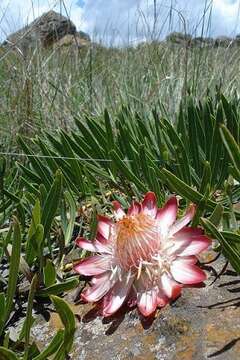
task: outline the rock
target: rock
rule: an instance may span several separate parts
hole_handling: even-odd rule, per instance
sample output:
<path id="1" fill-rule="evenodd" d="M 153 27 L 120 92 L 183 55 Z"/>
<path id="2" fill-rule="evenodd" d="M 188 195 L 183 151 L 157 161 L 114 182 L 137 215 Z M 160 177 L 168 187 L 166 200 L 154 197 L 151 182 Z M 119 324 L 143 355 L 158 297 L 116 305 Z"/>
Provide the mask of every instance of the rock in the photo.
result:
<path id="1" fill-rule="evenodd" d="M 234 39 L 226 36 L 220 36 L 215 39 L 214 39 L 210 37 L 194 37 L 194 39 L 191 35 L 187 34 L 184 34 L 180 32 L 172 32 L 166 37 L 166 41 L 169 43 L 176 44 L 183 46 L 202 47 L 227 47 L 231 46 L 235 44 L 240 44 L 240 36 L 238 36 Z"/>
<path id="2" fill-rule="evenodd" d="M 90 41 L 83 38 L 77 34 L 71 35 L 68 34 L 63 37 L 53 45 L 57 48 L 60 47 L 65 47 L 63 46 L 72 47 L 78 47 L 78 48 L 89 45 L 90 43 Z"/>
<path id="3" fill-rule="evenodd" d="M 239 46 L 240 46 L 240 34 L 236 35 L 236 36 L 234 40 L 235 44 Z"/>
<path id="4" fill-rule="evenodd" d="M 222 46 L 222 47 L 226 47 L 230 46 L 234 43 L 234 39 L 231 38 L 226 36 L 220 36 L 215 39 L 214 45 L 217 47 Z"/>
<path id="5" fill-rule="evenodd" d="M 90 36 L 86 33 L 82 31 L 78 31 L 77 34 L 77 36 L 80 36 L 78 37 L 86 41 L 91 42 L 91 40 Z"/>
<path id="6" fill-rule="evenodd" d="M 214 44 L 215 40 L 213 38 L 209 37 L 196 37 L 191 40 L 191 44 L 192 46 L 203 47 L 209 47 L 214 46 Z"/>
<path id="7" fill-rule="evenodd" d="M 11 45 L 16 46 L 23 51 L 27 51 L 29 48 L 33 48 L 39 45 L 46 48 L 53 45 L 60 40 L 66 36 L 76 36 L 79 40 L 80 43 L 80 38 L 86 41 L 86 40 L 90 41 L 89 36 L 83 32 L 77 32 L 75 25 L 67 18 L 62 15 L 57 13 L 53 11 L 50 11 L 45 13 L 27 26 L 20 30 L 10 35 L 4 43 L 4 45 Z"/>
<path id="8" fill-rule="evenodd" d="M 169 42 L 176 44 L 185 45 L 190 43 L 192 39 L 191 35 L 182 33 L 180 32 L 172 32 L 166 37 L 166 41 Z"/>
<path id="9" fill-rule="evenodd" d="M 201 360 L 205 359 L 234 360 L 239 358 L 240 348 L 240 309 L 239 304 L 240 280 L 236 273 L 230 269 L 213 284 L 214 272 L 219 272 L 225 263 L 224 258 L 212 264 L 214 268 L 208 267 L 209 276 L 205 287 L 183 289 L 183 295 L 170 305 L 156 313 L 155 317 L 147 321 L 140 317 L 136 309 L 131 311 L 122 310 L 110 318 L 104 319 L 98 316 L 91 304 L 85 304 L 71 305 L 72 309 L 77 316 L 78 322 L 73 348 L 70 357 L 74 360 L 110 360 L 114 359 L 125 360 L 131 359 L 140 360 Z M 57 330 L 63 326 L 55 313 L 47 324 L 45 320 L 38 318 L 32 330 L 32 337 L 40 348 L 45 347 L 53 334 L 53 329 Z M 211 260 L 213 255 L 209 253 L 205 258 L 205 262 Z M 68 301 L 71 302 L 71 298 L 67 297 Z"/>

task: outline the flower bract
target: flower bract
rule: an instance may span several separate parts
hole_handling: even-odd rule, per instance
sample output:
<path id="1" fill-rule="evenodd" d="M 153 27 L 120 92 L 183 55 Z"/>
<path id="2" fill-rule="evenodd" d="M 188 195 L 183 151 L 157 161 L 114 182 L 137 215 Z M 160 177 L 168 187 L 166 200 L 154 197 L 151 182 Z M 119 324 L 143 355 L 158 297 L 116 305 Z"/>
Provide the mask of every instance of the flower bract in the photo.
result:
<path id="1" fill-rule="evenodd" d="M 197 255 L 210 246 L 210 239 L 204 234 L 202 229 L 188 226 L 195 213 L 195 205 L 190 205 L 183 216 L 177 220 L 178 205 L 176 196 L 171 197 L 162 208 L 158 208 L 155 193 L 148 192 L 141 203 L 133 202 L 126 214 L 118 201 L 113 201 L 114 213 L 114 219 L 99 215 L 96 239 L 92 242 L 80 237 L 76 239 L 76 244 L 81 248 L 90 251 L 93 255 L 81 261 L 75 266 L 75 270 L 82 275 L 91 276 L 91 286 L 85 289 L 81 295 L 82 299 L 88 302 L 101 302 L 103 316 L 109 316 L 115 313 L 125 302 L 130 306 L 136 306 L 144 316 L 148 316 L 155 312 L 157 307 L 163 307 L 172 300 L 176 299 L 180 295 L 183 286 L 200 283 L 206 279 L 205 273 L 197 264 L 198 260 Z"/>

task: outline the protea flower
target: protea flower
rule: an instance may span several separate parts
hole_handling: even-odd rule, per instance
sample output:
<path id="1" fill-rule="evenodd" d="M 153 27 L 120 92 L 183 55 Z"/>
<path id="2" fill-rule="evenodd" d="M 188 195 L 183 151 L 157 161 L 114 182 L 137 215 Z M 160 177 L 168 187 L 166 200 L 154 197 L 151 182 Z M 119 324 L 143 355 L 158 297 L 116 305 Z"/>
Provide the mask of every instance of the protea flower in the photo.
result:
<path id="1" fill-rule="evenodd" d="M 155 193 L 147 192 L 142 203 L 133 202 L 126 215 L 118 201 L 113 201 L 115 221 L 105 216 L 99 216 L 96 240 L 91 242 L 83 238 L 76 238 L 76 244 L 80 247 L 96 254 L 81 261 L 75 266 L 75 270 L 81 274 L 88 276 L 93 276 L 91 280 L 91 286 L 84 290 L 81 295 L 82 299 L 88 302 L 99 302 L 102 298 L 102 316 L 110 316 L 120 308 L 125 301 L 131 306 L 137 304 L 139 310 L 144 316 L 148 316 L 154 312 L 157 307 L 162 307 L 179 296 L 184 285 L 190 285 L 200 283 L 206 279 L 206 275 L 197 265 L 197 255 L 209 246 L 210 242 L 209 238 L 204 235 L 201 228 L 185 227 L 193 218 L 195 211 L 195 206 L 191 205 L 187 210 L 184 216 L 176 220 L 178 207 L 176 196 L 171 197 L 163 208 L 157 209 Z"/>

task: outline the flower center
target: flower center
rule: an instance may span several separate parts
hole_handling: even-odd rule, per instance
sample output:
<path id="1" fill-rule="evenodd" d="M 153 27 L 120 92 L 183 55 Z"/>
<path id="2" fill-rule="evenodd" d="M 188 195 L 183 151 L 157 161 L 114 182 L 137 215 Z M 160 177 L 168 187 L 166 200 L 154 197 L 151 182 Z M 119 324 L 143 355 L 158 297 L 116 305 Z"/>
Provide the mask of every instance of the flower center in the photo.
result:
<path id="1" fill-rule="evenodd" d="M 158 247 L 159 241 L 156 223 L 154 219 L 142 213 L 134 216 L 127 216 L 117 222 L 116 226 L 115 241 L 115 254 L 121 266 L 126 270 L 128 270 L 132 267 L 137 268 L 142 261 L 150 261 L 152 256 Z"/>

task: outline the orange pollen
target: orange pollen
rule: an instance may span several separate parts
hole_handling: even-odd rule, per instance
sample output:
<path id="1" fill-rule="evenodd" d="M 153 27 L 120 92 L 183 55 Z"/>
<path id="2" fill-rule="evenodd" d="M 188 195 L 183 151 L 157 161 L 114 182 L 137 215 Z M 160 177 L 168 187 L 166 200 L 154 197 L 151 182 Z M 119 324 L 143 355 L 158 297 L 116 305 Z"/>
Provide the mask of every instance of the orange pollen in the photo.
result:
<path id="1" fill-rule="evenodd" d="M 123 267 L 127 270 L 132 266 L 137 267 L 141 260 L 148 260 L 152 247 L 156 233 L 155 232 L 155 220 L 147 215 L 141 213 L 134 216 L 127 216 L 117 222 L 116 227 L 116 236 L 115 241 L 116 249 L 116 254 L 122 267 Z"/>

